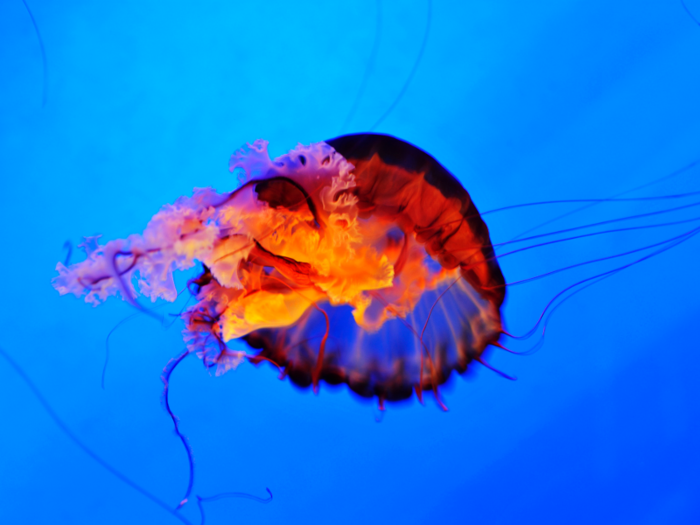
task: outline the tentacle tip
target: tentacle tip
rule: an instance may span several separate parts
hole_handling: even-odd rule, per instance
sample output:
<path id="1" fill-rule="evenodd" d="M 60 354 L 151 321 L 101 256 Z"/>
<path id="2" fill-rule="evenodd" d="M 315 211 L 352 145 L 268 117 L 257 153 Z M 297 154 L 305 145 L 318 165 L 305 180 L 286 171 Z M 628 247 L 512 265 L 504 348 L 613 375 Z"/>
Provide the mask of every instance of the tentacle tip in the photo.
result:
<path id="1" fill-rule="evenodd" d="M 418 385 L 416 385 L 415 388 L 416 397 L 421 405 L 425 406 L 424 399 L 423 401 L 422 388 Z"/>
<path id="2" fill-rule="evenodd" d="M 487 368 L 496 373 L 502 377 L 509 380 L 513 381 L 517 380 L 517 376 L 511 376 L 497 369 L 482 359 L 480 355 L 474 359 Z"/>

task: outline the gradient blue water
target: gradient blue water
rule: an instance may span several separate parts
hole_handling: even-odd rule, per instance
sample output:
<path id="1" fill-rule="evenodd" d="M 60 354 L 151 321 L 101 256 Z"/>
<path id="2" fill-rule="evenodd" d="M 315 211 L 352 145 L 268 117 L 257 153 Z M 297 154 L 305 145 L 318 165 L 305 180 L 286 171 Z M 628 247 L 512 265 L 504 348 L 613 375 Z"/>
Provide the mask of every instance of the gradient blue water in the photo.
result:
<path id="1" fill-rule="evenodd" d="M 277 155 L 296 145 L 369 129 L 396 98 L 419 52 L 428 10 L 425 1 L 383 0 L 378 53 L 351 124 L 342 129 L 362 81 L 375 38 L 377 2 L 30 2 L 45 42 L 49 74 L 46 106 L 42 108 L 42 60 L 33 26 L 20 0 L 0 2 L 0 216 L 3 241 L 0 345 L 21 364 L 72 430 L 105 460 L 173 506 L 181 499 L 188 477 L 185 455 L 160 404 L 160 370 L 182 347 L 178 323 L 167 331 L 145 316 L 127 322 L 111 336 L 112 356 L 103 391 L 100 384 L 106 334 L 133 310 L 117 299 L 95 309 L 71 297 L 59 297 L 50 284 L 64 242 L 100 232 L 109 239 L 140 231 L 157 208 L 196 187 L 233 188 L 227 157 L 244 142 L 264 137 Z M 578 294 L 553 317 L 544 349 L 529 358 L 494 352 L 490 362 L 520 379 L 512 383 L 481 367 L 468 382 L 459 378 L 446 389 L 447 414 L 430 402 L 391 408 L 378 425 L 374 406 L 360 403 L 343 389 L 301 393 L 266 367 L 244 366 L 222 377 L 210 377 L 195 358 L 184 362 L 172 377 L 172 404 L 193 447 L 197 466 L 195 493 L 206 497 L 223 491 L 274 492 L 275 502 L 263 506 L 247 500 L 221 500 L 207 505 L 207 523 L 539 523 L 700 523 L 698 337 L 698 237 Z M 700 157 L 700 31 L 678 2 L 528 1 L 435 1 L 428 44 L 411 86 L 377 131 L 404 137 L 434 155 L 462 180 L 481 210 L 534 200 L 609 196 L 662 176 Z M 19 377 L 0 360 L 0 522 L 69 524 L 178 523 L 93 462 L 60 432 Z M 671 233 L 640 233 L 619 239 L 599 238 L 502 260 L 509 281 L 651 242 Z M 524 332 L 557 290 L 596 271 L 590 267 L 511 289 L 504 311 L 509 330 Z M 568 208 L 538 208 L 489 216 L 494 241 L 502 241 Z M 581 223 L 647 210 L 647 203 L 595 207 L 569 219 Z M 698 169 L 638 194 L 655 195 L 699 189 Z M 190 504 L 181 512 L 197 524 L 197 506 Z M 700 14 L 700 1 L 687 0 L 688 8 Z"/>

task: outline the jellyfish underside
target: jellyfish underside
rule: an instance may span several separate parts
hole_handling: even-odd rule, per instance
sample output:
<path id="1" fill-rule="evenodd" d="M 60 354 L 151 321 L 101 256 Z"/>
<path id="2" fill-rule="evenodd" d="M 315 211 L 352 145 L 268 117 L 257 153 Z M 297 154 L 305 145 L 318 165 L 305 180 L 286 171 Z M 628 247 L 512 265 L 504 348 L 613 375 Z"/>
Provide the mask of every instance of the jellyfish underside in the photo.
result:
<path id="1" fill-rule="evenodd" d="M 492 249 L 487 228 L 466 191 L 455 178 L 430 155 L 396 138 L 362 133 L 296 148 L 286 155 L 270 161 L 264 140 L 247 145 L 232 156 L 229 167 L 242 183 L 234 192 L 220 194 L 211 189 L 198 189 L 157 213 L 142 234 L 91 248 L 85 261 L 66 267 L 60 263 L 54 285 L 62 294 L 71 292 L 95 305 L 118 293 L 132 302 L 140 295 L 173 301 L 177 296 L 171 272 L 202 263 L 202 273 L 188 284 L 198 303 L 183 313 L 186 346 L 219 374 L 236 367 L 242 360 L 273 362 L 299 387 L 346 383 L 359 396 L 397 402 L 429 389 L 435 392 L 453 372 L 464 373 L 472 360 L 480 360 L 484 350 L 502 335 L 500 311 L 506 285 Z M 251 349 L 248 353 L 230 348 L 228 341 L 243 339 Z"/>

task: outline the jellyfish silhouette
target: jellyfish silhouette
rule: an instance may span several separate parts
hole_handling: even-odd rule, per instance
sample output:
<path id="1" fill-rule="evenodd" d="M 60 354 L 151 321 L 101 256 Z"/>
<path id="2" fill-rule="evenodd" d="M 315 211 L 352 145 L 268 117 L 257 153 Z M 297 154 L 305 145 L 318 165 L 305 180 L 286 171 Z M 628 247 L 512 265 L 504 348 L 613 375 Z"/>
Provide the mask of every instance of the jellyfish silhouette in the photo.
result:
<path id="1" fill-rule="evenodd" d="M 232 155 L 229 168 L 241 183 L 232 193 L 219 194 L 212 189 L 200 189 L 157 212 L 143 234 L 91 247 L 86 260 L 68 267 L 59 262 L 53 285 L 62 294 L 71 292 L 96 305 L 117 292 L 134 305 L 139 293 L 153 299 L 176 300 L 173 270 L 191 268 L 197 260 L 204 266 L 200 275 L 188 283 L 198 302 L 183 313 L 188 353 L 196 353 L 217 375 L 234 368 L 245 359 L 255 363 L 271 361 L 297 386 L 317 390 L 321 381 L 334 385 L 344 383 L 363 398 L 376 398 L 382 408 L 385 401 L 400 401 L 431 390 L 439 401 L 438 388 L 454 371 L 461 373 L 502 335 L 500 308 L 505 296 L 505 282 L 495 258 L 487 227 L 468 193 L 454 177 L 430 155 L 408 143 L 388 135 L 355 134 L 297 148 L 271 161 L 265 140 L 249 144 Z M 241 338 L 251 351 L 234 350 L 226 343 Z"/>

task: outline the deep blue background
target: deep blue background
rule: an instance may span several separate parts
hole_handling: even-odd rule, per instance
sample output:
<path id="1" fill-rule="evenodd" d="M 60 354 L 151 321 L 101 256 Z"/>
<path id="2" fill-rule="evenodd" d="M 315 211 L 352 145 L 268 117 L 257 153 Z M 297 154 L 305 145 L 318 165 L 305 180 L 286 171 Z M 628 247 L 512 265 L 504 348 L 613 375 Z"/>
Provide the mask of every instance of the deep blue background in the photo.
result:
<path id="1" fill-rule="evenodd" d="M 158 208 L 197 187 L 234 188 L 227 157 L 244 142 L 267 138 L 273 154 L 340 134 L 368 130 L 396 99 L 418 55 L 429 11 L 425 1 L 383 0 L 377 25 L 377 1 L 266 2 L 30 2 L 45 42 L 49 74 L 46 106 L 42 108 L 42 62 L 35 31 L 21 0 L 0 1 L 0 215 L 2 282 L 0 345 L 22 365 L 70 428 L 101 457 L 174 506 L 182 496 L 188 475 L 185 455 L 160 404 L 160 369 L 182 349 L 179 323 L 166 331 L 143 315 L 123 324 L 111 337 L 112 356 L 103 390 L 99 387 L 107 333 L 133 310 L 116 298 L 96 310 L 72 297 L 60 297 L 50 285 L 65 242 L 101 232 L 108 240 L 141 231 Z M 553 316 L 544 348 L 530 358 L 492 352 L 490 362 L 520 379 L 512 383 L 479 366 L 472 380 L 455 379 L 444 392 L 450 411 L 443 414 L 432 401 L 390 407 L 382 423 L 375 423 L 376 407 L 359 402 L 344 389 L 301 393 L 266 367 L 244 366 L 222 377 L 212 377 L 191 357 L 172 377 L 172 404 L 193 447 L 197 464 L 195 493 L 204 496 L 232 490 L 261 494 L 270 486 L 276 500 L 266 507 L 247 500 L 224 500 L 207 505 L 207 523 L 405 523 L 700 523 L 699 380 L 700 236 L 581 292 Z M 462 181 L 481 210 L 530 201 L 610 196 L 658 178 L 700 158 L 700 31 L 678 1 L 549 1 L 434 1 L 429 37 L 423 58 L 405 95 L 376 130 L 404 138 L 433 154 Z M 69 524 L 178 523 L 167 514 L 94 463 L 60 432 L 16 373 L 0 359 L 0 522 Z M 690 229 L 693 225 L 571 242 L 502 259 L 508 281 L 652 243 Z M 548 300 L 566 285 L 613 266 L 589 266 L 511 289 L 503 312 L 509 329 L 520 334 L 532 325 Z M 547 205 L 486 216 L 495 242 L 505 241 L 529 227 L 573 208 Z M 596 206 L 546 228 L 591 222 L 671 205 L 642 202 Z M 647 196 L 700 190 L 700 169 L 630 195 Z M 348 125 L 344 126 L 370 63 L 366 88 Z M 197 523 L 197 507 L 190 503 L 182 512 Z M 700 0 L 687 0 L 688 7 L 700 16 Z M 369 60 L 380 27 L 376 59 Z"/>

